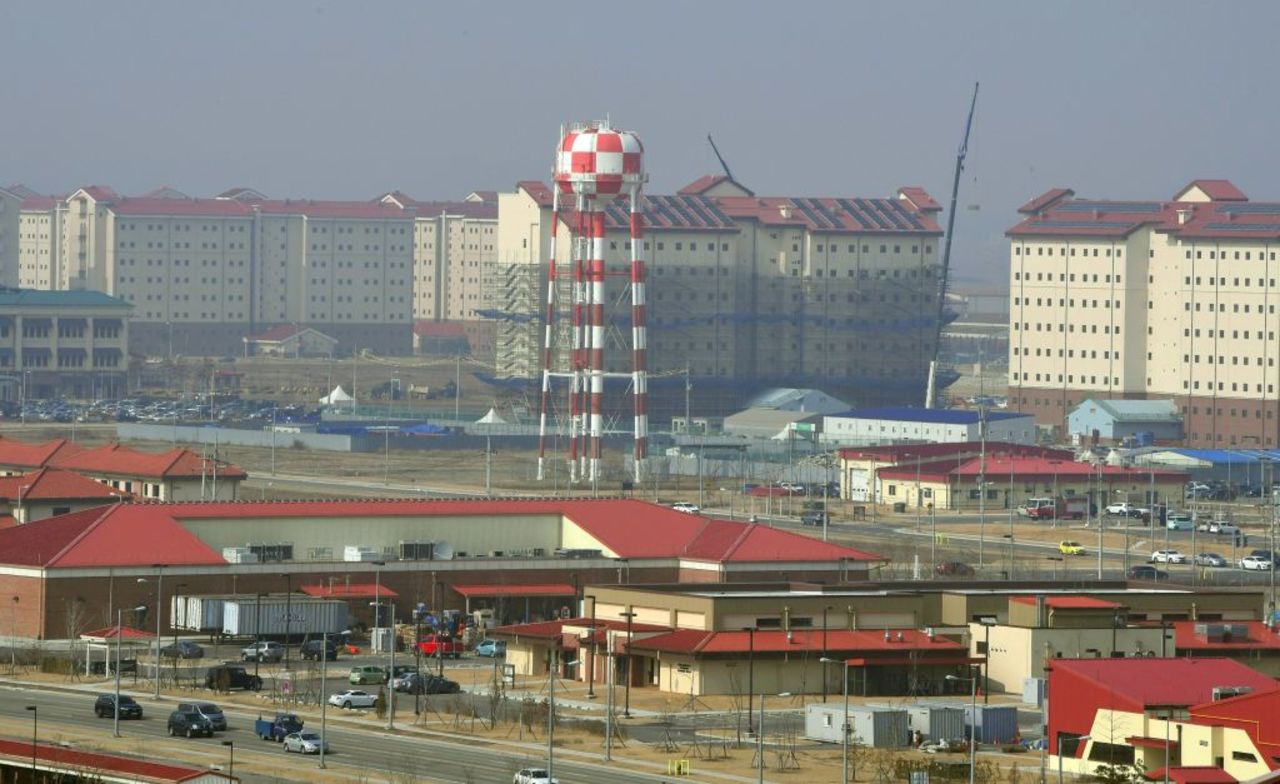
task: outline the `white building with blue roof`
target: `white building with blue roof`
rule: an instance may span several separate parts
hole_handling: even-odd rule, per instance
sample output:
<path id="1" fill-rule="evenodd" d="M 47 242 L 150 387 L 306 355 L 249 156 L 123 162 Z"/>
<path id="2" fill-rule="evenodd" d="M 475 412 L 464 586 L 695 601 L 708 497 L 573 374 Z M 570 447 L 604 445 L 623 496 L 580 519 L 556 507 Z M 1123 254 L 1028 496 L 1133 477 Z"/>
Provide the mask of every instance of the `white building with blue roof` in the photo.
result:
<path id="1" fill-rule="evenodd" d="M 982 438 L 982 414 L 977 410 L 955 409 L 929 409 L 905 407 L 882 407 L 853 410 L 825 416 L 823 422 L 823 440 L 834 446 L 855 446 L 902 443 L 956 443 L 975 442 Z M 1032 415 L 1004 411 L 998 412 L 987 411 L 986 416 L 986 440 L 1030 445 L 1036 443 L 1036 426 Z"/>

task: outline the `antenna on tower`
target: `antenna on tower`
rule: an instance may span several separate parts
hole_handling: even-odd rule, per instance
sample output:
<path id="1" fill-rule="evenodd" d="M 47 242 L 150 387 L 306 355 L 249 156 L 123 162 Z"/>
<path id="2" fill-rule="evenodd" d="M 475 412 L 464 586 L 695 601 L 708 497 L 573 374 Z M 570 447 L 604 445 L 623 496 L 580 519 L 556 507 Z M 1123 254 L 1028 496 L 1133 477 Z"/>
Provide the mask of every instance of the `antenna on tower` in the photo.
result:
<path id="1" fill-rule="evenodd" d="M 936 319 L 936 335 L 932 360 L 929 367 L 929 378 L 925 398 L 925 408 L 934 408 L 936 404 L 936 372 L 941 342 L 945 307 L 945 300 L 948 287 L 951 250 L 959 185 L 964 166 L 979 87 L 976 81 L 964 130 L 962 141 L 957 153 L 948 216 L 943 255 L 941 266 Z"/>
<path id="2" fill-rule="evenodd" d="M 718 149 L 710 133 L 707 134 L 707 139 L 712 149 L 728 179 L 736 181 L 727 163 Z"/>

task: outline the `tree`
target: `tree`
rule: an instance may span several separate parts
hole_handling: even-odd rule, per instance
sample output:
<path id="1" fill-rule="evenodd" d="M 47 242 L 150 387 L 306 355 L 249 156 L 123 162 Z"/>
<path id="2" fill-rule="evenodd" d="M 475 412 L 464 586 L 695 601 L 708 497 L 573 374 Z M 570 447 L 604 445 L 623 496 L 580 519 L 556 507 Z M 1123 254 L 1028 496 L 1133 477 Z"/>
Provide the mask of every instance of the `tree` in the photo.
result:
<path id="1" fill-rule="evenodd" d="M 1102 784 L 1138 784 L 1145 781 L 1144 773 L 1146 767 L 1139 761 L 1131 763 L 1103 764 L 1094 769 L 1093 778 Z"/>

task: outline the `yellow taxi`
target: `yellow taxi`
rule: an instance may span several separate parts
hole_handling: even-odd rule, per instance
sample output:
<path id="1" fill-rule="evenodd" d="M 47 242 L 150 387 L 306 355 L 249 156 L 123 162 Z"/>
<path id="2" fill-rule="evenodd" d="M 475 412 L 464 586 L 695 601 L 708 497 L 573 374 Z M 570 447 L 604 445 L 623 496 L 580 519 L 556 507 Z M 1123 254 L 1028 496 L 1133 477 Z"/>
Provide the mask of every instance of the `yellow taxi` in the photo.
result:
<path id="1" fill-rule="evenodd" d="M 1079 542 L 1068 540 L 1060 542 L 1059 547 L 1060 553 L 1064 555 L 1085 555 L 1084 547 Z"/>

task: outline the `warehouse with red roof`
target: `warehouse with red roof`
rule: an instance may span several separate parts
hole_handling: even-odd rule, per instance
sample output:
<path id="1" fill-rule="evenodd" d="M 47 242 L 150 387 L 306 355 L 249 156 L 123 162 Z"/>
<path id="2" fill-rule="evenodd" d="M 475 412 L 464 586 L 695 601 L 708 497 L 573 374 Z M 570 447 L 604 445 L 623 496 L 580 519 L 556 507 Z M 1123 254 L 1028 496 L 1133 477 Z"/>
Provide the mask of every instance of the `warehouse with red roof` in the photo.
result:
<path id="1" fill-rule="evenodd" d="M 108 622 L 113 606 L 153 605 L 155 585 L 137 583 L 137 577 L 162 576 L 166 586 L 183 582 L 186 594 L 227 594 L 290 590 L 327 581 L 368 583 L 375 573 L 405 601 L 403 612 L 443 591 L 447 607 L 462 608 L 468 600 L 452 586 L 573 584 L 620 581 L 708 583 L 774 579 L 780 574 L 830 583 L 862 581 L 883 557 L 755 523 L 707 518 L 632 499 L 520 499 L 502 500 L 368 499 L 323 501 L 114 504 L 51 518 L 0 531 L 0 590 L 19 597 L 15 617 L 18 636 L 38 638 L 63 637 L 68 601 L 86 605 L 78 616 Z"/>

